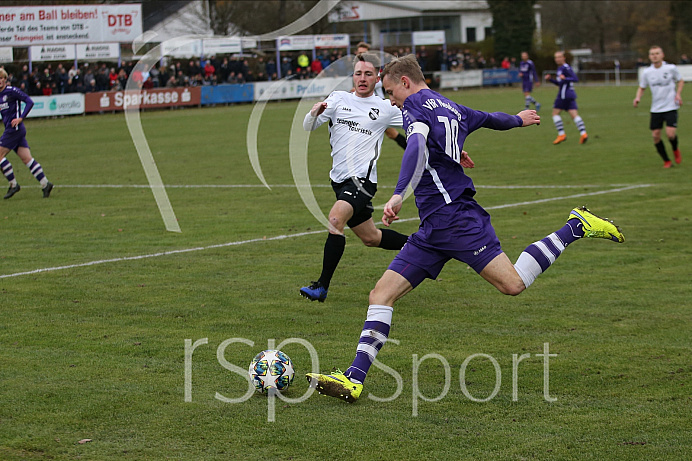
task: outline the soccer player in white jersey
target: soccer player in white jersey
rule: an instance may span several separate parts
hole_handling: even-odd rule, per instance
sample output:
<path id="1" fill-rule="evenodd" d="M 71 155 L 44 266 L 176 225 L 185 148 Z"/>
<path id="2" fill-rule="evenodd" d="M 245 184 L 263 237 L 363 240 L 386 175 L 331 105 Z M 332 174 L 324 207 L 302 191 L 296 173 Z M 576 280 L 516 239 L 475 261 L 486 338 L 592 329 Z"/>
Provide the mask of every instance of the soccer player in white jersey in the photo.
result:
<path id="1" fill-rule="evenodd" d="M 403 122 L 400 110 L 372 93 L 378 79 L 379 61 L 376 55 L 369 53 L 361 53 L 356 56 L 353 78 L 355 92 L 335 91 L 324 101 L 317 103 L 304 118 L 304 130 L 311 131 L 328 121 L 333 162 L 330 177 L 336 200 L 329 214 L 329 233 L 324 247 L 322 271 L 318 280 L 300 289 L 300 294 L 310 300 L 324 302 L 331 280 L 345 249 L 345 239 L 344 230 L 346 225 L 368 246 L 400 251 L 409 237 L 389 229 L 376 228 L 372 216 L 373 208 L 371 200 L 377 189 L 377 162 L 379 158 L 385 129 L 391 126 L 402 126 Z"/>
<path id="2" fill-rule="evenodd" d="M 672 164 L 661 138 L 661 134 L 664 120 L 666 124 L 666 134 L 671 144 L 676 164 L 681 164 L 681 155 L 678 145 L 678 140 L 676 131 L 678 116 L 677 111 L 682 104 L 681 93 L 684 83 L 676 66 L 665 62 L 663 50 L 660 46 L 652 46 L 649 51 L 649 58 L 652 64 L 642 72 L 638 88 L 633 103 L 634 107 L 637 107 L 647 86 L 651 89 L 652 97 L 650 123 L 650 128 L 655 146 L 664 163 L 664 168 L 670 168 Z"/>
<path id="3" fill-rule="evenodd" d="M 402 149 L 406 149 L 406 137 L 393 127 L 390 127 L 385 130 L 385 135 L 390 139 L 396 142 Z M 377 97 L 378 96 L 383 99 L 386 99 L 381 80 L 378 79 L 378 81 L 375 86 L 374 93 Z M 370 46 L 368 43 L 360 41 L 357 46 L 356 54 L 366 53 L 370 51 Z"/>

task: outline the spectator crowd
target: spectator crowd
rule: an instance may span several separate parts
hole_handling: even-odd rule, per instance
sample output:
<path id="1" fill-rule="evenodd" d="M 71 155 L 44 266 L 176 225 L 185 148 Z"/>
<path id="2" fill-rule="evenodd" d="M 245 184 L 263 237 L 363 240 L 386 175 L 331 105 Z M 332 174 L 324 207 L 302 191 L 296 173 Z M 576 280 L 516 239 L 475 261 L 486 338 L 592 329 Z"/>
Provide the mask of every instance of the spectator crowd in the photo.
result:
<path id="1" fill-rule="evenodd" d="M 43 67 L 35 66 L 31 71 L 26 63 L 19 69 L 9 69 L 9 83 L 30 95 L 46 95 L 81 92 L 81 93 L 125 90 L 130 74 L 139 87 L 146 89 L 156 88 L 213 85 L 229 83 L 244 83 L 277 80 L 280 70 L 282 78 L 306 79 L 315 77 L 325 68 L 338 60 L 345 55 L 345 51 L 322 51 L 317 58 L 312 59 L 302 52 L 282 54 L 278 69 L 275 59 L 262 56 L 251 57 L 234 55 L 219 57 L 212 56 L 207 59 L 175 60 L 163 59 L 146 73 L 136 70 L 133 62 L 127 62 L 118 67 L 104 63 L 84 63 L 79 65 L 58 63 L 48 63 Z"/>
<path id="2" fill-rule="evenodd" d="M 162 59 L 146 74 L 136 71 L 133 62 L 127 62 L 118 67 L 104 63 L 84 63 L 80 65 L 57 63 L 49 63 L 39 69 L 38 65 L 30 71 L 26 63 L 18 70 L 10 71 L 9 83 L 30 95 L 47 95 L 80 92 L 115 91 L 124 89 L 131 74 L 137 85 L 145 89 L 168 87 L 198 86 L 275 80 L 279 77 L 291 79 L 312 79 L 325 69 L 338 61 L 346 54 L 346 50 L 321 50 L 313 60 L 306 52 L 281 52 L 278 66 L 273 56 L 243 56 L 235 55 L 219 57 L 212 56 L 207 59 L 174 60 Z M 424 71 L 445 70 L 457 71 L 488 68 L 516 68 L 516 58 L 506 58 L 499 64 L 492 58 L 486 61 L 481 52 L 472 52 L 468 49 L 443 52 L 441 48 L 428 51 L 424 45 L 416 49 L 416 57 Z M 392 54 L 401 56 L 411 53 L 411 48 L 389 49 Z"/>
<path id="3" fill-rule="evenodd" d="M 213 85 L 231 83 L 239 84 L 260 81 L 273 81 L 279 77 L 291 79 L 309 79 L 336 63 L 331 69 L 344 67 L 335 71 L 335 75 L 348 75 L 349 71 L 346 64 L 338 61 L 347 54 L 345 49 L 319 50 L 313 60 L 312 52 L 304 51 L 282 52 L 278 63 L 273 55 L 235 55 L 186 60 L 163 58 L 146 75 L 136 70 L 132 61 L 119 67 L 104 63 L 84 63 L 80 65 L 57 63 L 48 63 L 43 67 L 30 70 L 26 63 L 20 68 L 9 69 L 9 83 L 30 95 L 47 95 L 80 92 L 115 91 L 124 89 L 131 74 L 138 87 L 146 89 L 156 88 Z M 422 46 L 415 48 L 415 55 L 423 71 L 428 72 L 441 70 L 458 72 L 476 69 L 517 69 L 518 62 L 516 57 L 505 57 L 501 60 L 492 57 L 486 58 L 482 52 L 465 48 L 453 48 L 446 51 L 440 46 L 431 47 Z M 410 47 L 384 49 L 390 54 L 401 56 L 412 53 Z M 683 54 L 680 59 L 681 64 L 689 63 L 687 56 Z M 641 59 L 637 64 L 645 67 L 649 63 Z"/>
<path id="4" fill-rule="evenodd" d="M 310 79 L 337 62 L 335 75 L 348 75 L 347 65 L 338 61 L 347 54 L 345 49 L 318 50 L 315 59 L 311 57 L 312 53 L 299 51 L 281 53 L 278 65 L 273 55 L 248 55 L 212 56 L 206 59 L 177 59 L 163 58 L 146 75 L 136 70 L 134 62 L 126 62 L 119 67 L 106 63 L 84 63 L 79 65 L 59 63 L 48 63 L 40 68 L 36 66 L 30 72 L 28 64 L 24 64 L 20 69 L 12 66 L 8 70 L 10 84 L 31 95 L 47 95 L 80 92 L 115 91 L 124 89 L 131 74 L 138 87 L 146 89 L 168 87 L 179 87 L 242 83 L 277 80 L 279 76 L 290 79 Z M 458 72 L 477 69 L 518 69 L 517 57 L 504 57 L 500 60 L 493 57 L 486 58 L 482 52 L 465 48 L 444 50 L 438 46 L 432 47 L 420 46 L 415 49 L 415 55 L 423 71 L 430 72 L 441 70 Z M 385 49 L 393 55 L 402 56 L 412 52 L 410 47 Z M 691 62 L 686 55 L 681 55 L 680 64 Z M 643 59 L 638 65 L 649 65 Z"/>

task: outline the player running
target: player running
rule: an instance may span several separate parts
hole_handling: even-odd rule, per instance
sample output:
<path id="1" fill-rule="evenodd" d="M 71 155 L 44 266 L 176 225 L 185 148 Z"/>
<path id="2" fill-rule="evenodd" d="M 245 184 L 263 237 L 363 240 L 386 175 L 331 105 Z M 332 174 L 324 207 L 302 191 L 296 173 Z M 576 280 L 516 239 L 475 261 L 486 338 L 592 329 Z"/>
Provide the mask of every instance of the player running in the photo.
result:
<path id="1" fill-rule="evenodd" d="M 20 90 L 7 84 L 8 73 L 0 67 L 0 114 L 5 125 L 5 129 L 0 139 L 0 168 L 10 184 L 8 191 L 3 198 L 8 199 L 20 191 L 20 187 L 15 177 L 12 166 L 5 156 L 13 149 L 41 185 L 44 198 L 48 198 L 54 185 L 47 179 L 40 164 L 32 158 L 29 146 L 26 140 L 26 131 L 23 121 L 31 110 L 34 104 L 30 97 Z M 20 113 L 20 107 L 21 102 L 25 103 L 24 111 Z"/>
<path id="2" fill-rule="evenodd" d="M 681 154 L 678 148 L 677 126 L 678 110 L 682 103 L 681 94 L 684 82 L 676 66 L 665 62 L 663 51 L 660 46 L 652 46 L 649 51 L 650 66 L 643 71 L 633 104 L 636 109 L 647 86 L 651 89 L 652 97 L 650 123 L 650 128 L 655 146 L 664 163 L 663 168 L 670 168 L 672 164 L 661 138 L 661 132 L 664 120 L 666 124 L 666 135 L 671 144 L 676 164 L 681 164 Z"/>
<path id="3" fill-rule="evenodd" d="M 541 118 L 531 109 L 515 115 L 477 111 L 455 103 L 428 88 L 413 54 L 391 61 L 383 70 L 383 85 L 393 104 L 402 108 L 408 143 L 395 192 L 384 208 L 383 222 L 387 225 L 398 219 L 404 193 L 409 185 L 413 187 L 421 222 L 419 230 L 410 236 L 407 243 L 391 263 L 370 294 L 366 320 L 358 344 L 355 359 L 345 373 L 336 370 L 329 374 L 307 373 L 308 382 L 322 393 L 350 402 L 359 399 L 368 370 L 387 339 L 392 319 L 394 302 L 415 288 L 426 278 L 435 279 L 447 261 L 455 259 L 466 263 L 503 294 L 518 295 L 533 283 L 537 276 L 547 270 L 568 245 L 584 237 L 601 238 L 624 243 L 624 236 L 612 222 L 596 216 L 584 207 L 575 208 L 570 213 L 566 224 L 540 241 L 534 242 L 523 251 L 514 266 L 502 250 L 491 223 L 489 214 L 474 200 L 475 188 L 460 162 L 465 137 L 480 128 L 502 130 L 538 124 Z"/>
<path id="4" fill-rule="evenodd" d="M 531 94 L 535 82 L 536 87 L 540 86 L 540 81 L 537 74 L 536 68 L 532 60 L 530 60 L 527 52 L 521 52 L 521 61 L 519 65 L 519 75 L 522 79 L 522 85 L 525 101 L 525 109 L 529 109 L 531 104 L 534 104 L 535 110 L 539 111 L 542 105 L 536 101 Z"/>
<path id="5" fill-rule="evenodd" d="M 392 127 L 388 127 L 385 131 L 385 135 L 390 139 L 396 142 L 402 149 L 406 149 L 406 140 L 405 136 L 400 133 L 397 129 Z M 378 79 L 374 89 L 374 94 L 382 99 L 386 99 L 382 85 L 381 80 Z M 356 54 L 367 53 L 371 47 L 368 43 L 362 41 L 357 44 Z"/>
<path id="6" fill-rule="evenodd" d="M 355 92 L 335 91 L 325 101 L 317 103 L 305 117 L 303 125 L 305 130 L 312 131 L 324 123 L 329 122 L 330 143 L 332 147 L 333 164 L 330 173 L 331 183 L 337 199 L 329 214 L 329 233 L 324 247 L 322 271 L 318 280 L 300 289 L 300 294 L 313 301 L 325 302 L 331 280 L 343 254 L 346 242 L 344 231 L 346 224 L 368 246 L 400 251 L 409 237 L 389 229 L 376 228 L 372 217 L 373 207 L 371 201 L 377 189 L 377 162 L 379 158 L 385 129 L 391 126 L 402 126 L 402 115 L 400 110 L 381 98 L 373 94 L 375 85 L 378 80 L 379 61 L 375 54 L 366 53 L 356 55 L 353 79 Z"/>
<path id="7" fill-rule="evenodd" d="M 558 50 L 553 57 L 558 67 L 555 79 L 549 74 L 544 78 L 559 87 L 558 94 L 554 102 L 552 114 L 553 121 L 558 132 L 558 136 L 553 142 L 555 145 L 566 141 L 566 136 L 563 123 L 560 114 L 564 110 L 570 114 L 580 133 L 580 138 L 579 143 L 584 144 L 588 139 L 588 137 L 583 120 L 579 115 L 576 100 L 577 96 L 574 87 L 574 83 L 578 82 L 578 78 L 570 66 L 566 62 L 564 52 Z"/>

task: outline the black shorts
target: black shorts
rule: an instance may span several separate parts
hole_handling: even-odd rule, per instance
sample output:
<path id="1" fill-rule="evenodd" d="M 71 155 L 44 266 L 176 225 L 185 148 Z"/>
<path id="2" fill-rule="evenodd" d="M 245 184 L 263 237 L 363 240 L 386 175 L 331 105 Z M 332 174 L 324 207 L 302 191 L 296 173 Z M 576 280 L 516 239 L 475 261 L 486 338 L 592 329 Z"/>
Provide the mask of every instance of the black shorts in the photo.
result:
<path id="1" fill-rule="evenodd" d="M 342 200 L 348 202 L 353 208 L 354 212 L 352 217 L 347 221 L 347 225 L 352 228 L 370 219 L 374 210 L 374 208 L 371 201 L 377 190 L 377 185 L 364 178 L 356 178 L 354 177 L 340 183 L 331 182 L 337 200 Z"/>
<path id="2" fill-rule="evenodd" d="M 677 110 L 670 111 L 661 113 L 651 113 L 650 122 L 650 130 L 657 130 L 663 128 L 663 122 L 665 121 L 667 127 L 677 127 L 678 115 Z"/>

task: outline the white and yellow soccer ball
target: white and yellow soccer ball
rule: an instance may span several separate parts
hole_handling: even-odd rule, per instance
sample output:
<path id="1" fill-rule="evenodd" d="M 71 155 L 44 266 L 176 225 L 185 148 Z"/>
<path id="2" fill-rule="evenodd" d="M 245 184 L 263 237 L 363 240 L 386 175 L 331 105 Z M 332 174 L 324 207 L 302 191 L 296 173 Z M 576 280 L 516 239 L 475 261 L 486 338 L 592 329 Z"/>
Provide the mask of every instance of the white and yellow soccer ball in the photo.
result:
<path id="1" fill-rule="evenodd" d="M 283 392 L 287 390 L 293 381 L 294 377 L 294 368 L 291 360 L 284 352 L 277 350 L 265 350 L 256 355 L 249 365 L 249 374 L 257 392 L 267 394 L 270 388 Z"/>

